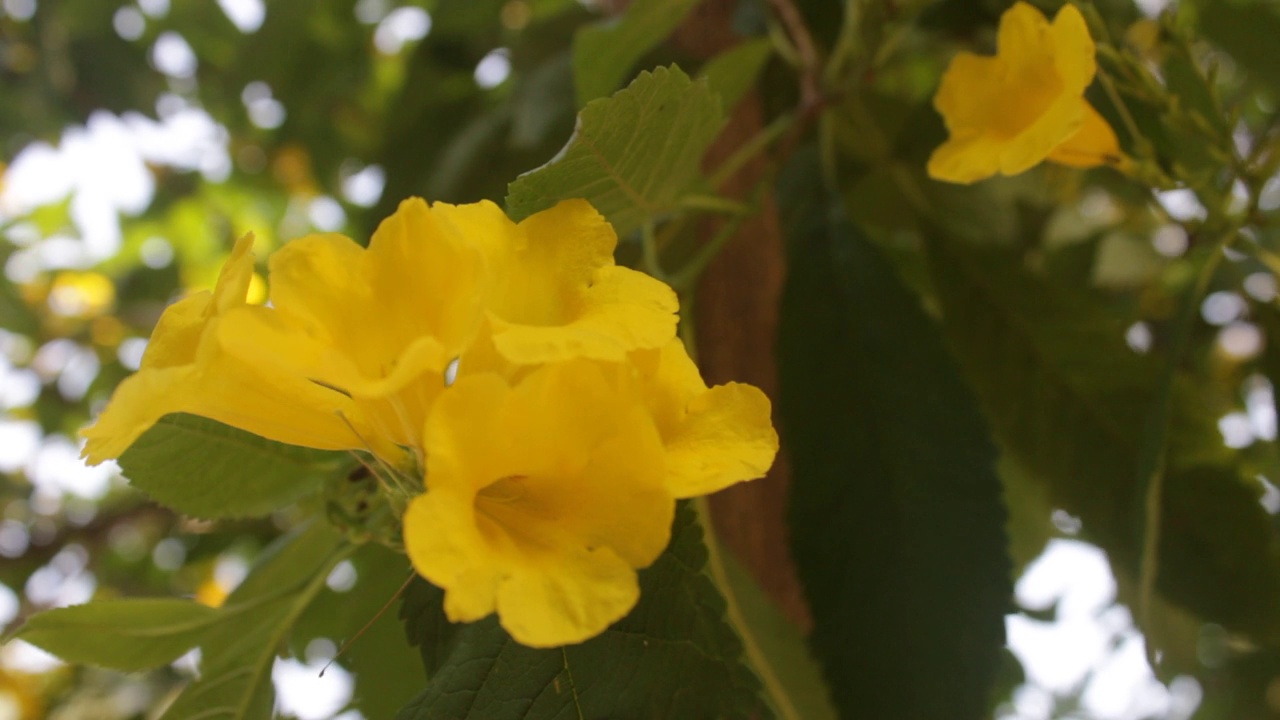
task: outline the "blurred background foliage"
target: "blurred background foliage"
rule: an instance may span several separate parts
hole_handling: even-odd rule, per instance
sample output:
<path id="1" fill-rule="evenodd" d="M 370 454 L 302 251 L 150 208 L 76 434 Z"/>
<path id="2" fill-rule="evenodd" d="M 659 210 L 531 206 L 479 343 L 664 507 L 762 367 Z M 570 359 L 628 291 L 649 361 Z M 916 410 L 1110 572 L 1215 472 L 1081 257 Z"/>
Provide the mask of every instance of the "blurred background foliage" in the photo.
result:
<path id="1" fill-rule="evenodd" d="M 39 609 L 113 596 L 191 596 L 215 606 L 237 586 L 260 551 L 312 509 L 305 504 L 263 519 L 205 522 L 157 507 L 112 469 L 80 466 L 75 433 L 137 364 L 153 323 L 175 296 L 211 285 L 236 236 L 253 231 L 259 256 L 306 232 L 338 231 L 363 240 L 402 198 L 535 203 L 554 190 L 507 184 L 553 158 L 570 138 L 582 105 L 626 85 L 636 71 L 672 63 L 709 81 L 727 116 L 768 148 L 749 193 L 725 203 L 715 182 L 699 180 L 659 218 L 659 256 L 644 257 L 641 228 L 626 228 L 618 256 L 652 271 L 700 263 L 698 247 L 719 237 L 708 218 L 749 208 L 787 239 L 790 277 L 780 307 L 781 423 L 792 463 L 792 549 L 808 603 L 796 604 L 747 550 L 744 559 L 786 613 L 761 600 L 751 622 L 808 629 L 842 717 L 1155 718 L 1268 718 L 1280 716 L 1280 470 L 1273 389 L 1280 377 L 1279 232 L 1280 9 L 1266 0 L 1102 0 L 1085 4 L 1104 77 L 1088 94 L 1140 165 L 1141 180 L 1051 166 L 962 188 L 928 180 L 923 163 L 946 134 L 929 101 L 956 50 L 991 51 L 1004 0 L 635 1 L 628 25 L 611 25 L 630 3 L 565 0 L 276 0 L 3 1 L 0 5 L 0 233 L 0 406 L 0 619 L 12 625 Z M 337 565 L 291 634 L 274 673 L 285 716 L 390 718 L 422 688 L 422 662 L 390 611 L 320 679 L 320 668 L 404 583 L 404 560 L 372 544 Z M 60 664 L 17 641 L 0 649 L 0 717 L 147 718 L 193 674 L 193 657 L 144 676 Z M 738 45 L 708 61 L 700 45 L 728 32 Z M 799 11 L 804 33 L 777 13 L 783 5 Z M 698 328 L 704 358 L 718 349 Z"/>

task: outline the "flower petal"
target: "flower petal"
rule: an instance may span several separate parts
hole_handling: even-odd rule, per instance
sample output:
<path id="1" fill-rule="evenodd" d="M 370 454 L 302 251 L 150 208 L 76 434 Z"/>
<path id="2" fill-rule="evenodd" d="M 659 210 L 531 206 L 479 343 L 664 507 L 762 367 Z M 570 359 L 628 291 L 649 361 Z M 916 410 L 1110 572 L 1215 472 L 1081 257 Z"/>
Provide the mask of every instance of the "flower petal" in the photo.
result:
<path id="1" fill-rule="evenodd" d="M 1107 121 L 1086 101 L 1084 108 L 1084 120 L 1079 129 L 1050 153 L 1048 159 L 1058 163 L 1079 168 L 1087 168 L 1105 164 L 1115 165 L 1121 163 L 1124 156 L 1115 133 Z"/>
<path id="2" fill-rule="evenodd" d="M 1064 92 L 1075 94 L 1082 94 L 1085 88 L 1091 83 L 1096 72 L 1096 49 L 1085 21 L 1079 10 L 1073 5 L 1068 3 L 1063 5 L 1054 19 L 1051 30 L 1055 64 L 1064 84 Z"/>
<path id="3" fill-rule="evenodd" d="M 502 626 L 521 644 L 531 647 L 552 647 L 581 642 L 597 635 L 629 612 L 639 599 L 638 579 L 634 570 L 607 547 L 593 550 L 579 550 L 556 555 L 554 561 L 518 568 L 498 589 L 497 606 Z"/>
<path id="4" fill-rule="evenodd" d="M 989 124 L 990 115 L 1000 92 L 1005 71 L 1004 63 L 997 57 L 985 57 L 962 51 L 955 56 L 942 76 L 939 88 L 933 100 L 934 106 L 943 117 L 947 127 L 953 134 L 982 127 Z"/>
<path id="5" fill-rule="evenodd" d="M 524 220 L 518 227 L 520 236 L 505 239 L 510 248 L 506 257 L 494 250 L 497 271 L 489 304 L 494 347 L 512 363 L 533 364 L 580 357 L 620 361 L 630 349 L 659 346 L 674 336 L 677 305 L 675 294 L 668 286 L 641 273 L 615 266 L 612 255 L 617 238 L 608 222 L 584 200 L 568 200 Z"/>
<path id="6" fill-rule="evenodd" d="M 990 177 L 1000 171 L 1000 160 L 1004 142 L 993 135 L 984 133 L 954 134 L 950 139 L 934 150 L 928 162 L 927 171 L 931 178 L 954 183 L 969 184 Z"/>
<path id="7" fill-rule="evenodd" d="M 731 383 L 714 387 L 694 399 L 690 404 L 687 416 L 678 433 L 667 441 L 668 484 L 676 498 L 688 498 L 712 493 L 739 482 L 764 476 L 775 459 L 780 443 L 772 425 L 770 401 L 758 388 L 746 384 Z"/>
<path id="8" fill-rule="evenodd" d="M 498 351 L 512 362 L 530 364 L 580 358 L 621 361 L 631 349 L 659 347 L 674 336 L 677 320 L 678 301 L 673 290 L 664 283 L 637 271 L 615 266 L 601 270 L 595 283 L 581 295 L 579 315 L 560 326 L 515 325 L 497 317 L 490 318 L 494 328 L 493 342 Z"/>
<path id="9" fill-rule="evenodd" d="M 1045 160 L 1055 148 L 1076 133 L 1084 122 L 1086 102 L 1079 96 L 1059 95 L 1031 126 L 1005 145 L 1000 154 L 1000 172 L 1006 175 L 1015 175 L 1023 172 Z"/>

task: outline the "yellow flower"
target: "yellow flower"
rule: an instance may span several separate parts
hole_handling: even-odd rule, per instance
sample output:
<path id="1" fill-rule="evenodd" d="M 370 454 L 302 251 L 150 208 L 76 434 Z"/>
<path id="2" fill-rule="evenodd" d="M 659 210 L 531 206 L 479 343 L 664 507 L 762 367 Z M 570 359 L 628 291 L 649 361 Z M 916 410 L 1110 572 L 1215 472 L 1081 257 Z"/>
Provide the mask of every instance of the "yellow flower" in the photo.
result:
<path id="1" fill-rule="evenodd" d="M 204 416 L 281 442 L 330 449 L 350 447 L 351 431 L 337 414 L 350 409 L 351 401 L 298 376 L 276 373 L 226 353 L 216 340 L 217 330 L 228 314 L 243 306 L 253 270 L 252 235 L 239 239 L 213 290 L 192 294 L 166 309 L 156 327 L 142 359 L 140 370 L 120 384 L 97 421 L 80 432 L 87 442 L 82 454 L 92 465 L 120 455 L 164 414 L 183 412 Z"/>
<path id="2" fill-rule="evenodd" d="M 656 423 L 667 451 L 668 487 L 676 498 L 687 498 L 713 493 L 735 483 L 764 476 L 772 464 L 779 447 L 778 436 L 772 425 L 770 400 L 756 387 L 738 383 L 730 383 L 708 389 L 680 339 L 674 339 L 660 349 L 634 353 L 632 361 L 639 370 L 644 398 Z"/>
<path id="3" fill-rule="evenodd" d="M 522 645 L 547 647 L 579 642 L 596 635 L 631 610 L 640 595 L 635 570 L 651 564 L 668 544 L 675 500 L 667 487 L 665 456 L 658 430 L 623 365 L 575 360 L 541 366 L 513 387 L 495 373 L 462 377 L 440 397 L 425 428 L 427 492 L 413 500 L 404 517 L 405 546 L 416 570 L 445 591 L 445 612 L 452 621 L 474 621 L 496 611 L 503 627 Z"/>
<path id="4" fill-rule="evenodd" d="M 997 174 L 1014 175 L 1025 171 L 1046 159 L 1079 168 L 1124 162 L 1114 131 L 1082 95 L 1096 73 L 1095 47 L 1079 9 L 1069 3 L 1062 7 L 1051 25 L 1041 12 L 1025 2 L 1018 2 L 1003 14 L 999 25 L 996 57 L 984 57 L 963 51 L 955 57 L 943 77 L 933 103 L 946 122 L 951 138 L 933 152 L 928 164 L 929 175 L 935 179 L 968 184 Z"/>
<path id="5" fill-rule="evenodd" d="M 0 667 L 0 718 L 15 720 L 37 720 L 44 717 L 44 703 L 40 695 L 38 684 L 33 676 Z"/>
<path id="6" fill-rule="evenodd" d="M 491 202 L 454 206 L 437 203 L 432 209 L 444 215 L 484 252 L 493 275 L 485 300 L 497 351 L 512 363 L 529 364 L 580 357 L 621 361 L 628 350 L 660 347 L 675 335 L 677 302 L 671 287 L 645 274 L 615 265 L 613 255 L 618 238 L 609 224 L 586 200 L 567 200 L 515 224 Z"/>
<path id="7" fill-rule="evenodd" d="M 378 226 L 367 249 L 339 234 L 319 234 L 292 241 L 271 256 L 269 263 L 269 306 L 242 306 L 227 314 L 217 336 L 229 354 L 279 374 L 305 379 L 335 397 L 350 400 L 343 417 L 361 431 L 347 431 L 345 449 L 367 449 L 395 461 L 398 447 L 418 448 L 428 408 L 443 388 L 445 368 L 471 343 L 483 319 L 481 302 L 486 273 L 482 257 L 468 238 L 420 199 L 410 199 Z"/>

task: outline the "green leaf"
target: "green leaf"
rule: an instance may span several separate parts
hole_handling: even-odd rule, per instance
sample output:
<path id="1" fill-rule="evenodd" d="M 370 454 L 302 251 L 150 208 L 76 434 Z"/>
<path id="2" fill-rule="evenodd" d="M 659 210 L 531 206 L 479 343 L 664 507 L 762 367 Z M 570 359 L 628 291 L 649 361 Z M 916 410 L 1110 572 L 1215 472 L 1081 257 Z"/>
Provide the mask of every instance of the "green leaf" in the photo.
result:
<path id="1" fill-rule="evenodd" d="M 353 462 L 347 454 L 307 449 L 277 443 L 205 418 L 183 414 L 171 414 L 164 417 L 138 439 L 119 459 L 122 472 L 137 487 L 161 503 L 189 515 L 209 519 L 265 515 L 321 488 L 326 479 L 349 470 Z"/>
<path id="2" fill-rule="evenodd" d="M 218 619 L 218 611 L 190 600 L 163 598 L 105 600 L 40 612 L 28 619 L 10 638 L 20 638 L 71 663 L 96 665 L 122 671 L 137 671 L 161 666 L 174 660 L 198 644 Z"/>
<path id="3" fill-rule="evenodd" d="M 699 0 L 634 0 L 622 17 L 609 19 L 584 27 L 576 33 L 573 44 L 573 70 L 578 102 L 580 106 L 614 91 L 639 59 L 669 36 L 697 4 Z"/>
<path id="4" fill-rule="evenodd" d="M 360 711 L 367 718 L 390 718 L 417 694 L 426 678 L 417 651 L 408 644 L 402 627 L 391 610 L 378 614 L 392 602 L 412 572 L 408 560 L 403 554 L 376 543 L 366 543 L 348 559 L 356 575 L 355 585 L 343 592 L 324 587 L 299 620 L 289 641 L 295 655 L 303 655 L 310 640 L 321 637 L 329 638 L 339 647 L 351 643 L 336 661 L 355 675 L 355 686 L 351 707 Z"/>
<path id="5" fill-rule="evenodd" d="M 1011 586 L 1004 528 L 1005 514 L 988 427 L 941 341 L 940 333 L 887 263 L 821 185 L 811 152 L 780 179 L 791 251 L 779 333 L 782 430 L 790 448 L 793 476 L 789 511 L 793 554 L 814 615 L 813 649 L 825 666 L 834 701 L 843 716 L 959 719 L 989 716 L 988 698 L 1000 664 Z"/>
<path id="6" fill-rule="evenodd" d="M 1098 299 L 1077 288 L 1057 288 L 1049 278 L 1033 274 L 1015 251 L 969 247 L 934 229 L 928 240 L 929 262 L 949 341 L 1000 441 L 1033 481 L 1046 483 L 1052 504 L 1082 519 L 1084 538 L 1103 546 L 1118 572 L 1136 575 L 1142 554 L 1142 512 L 1146 497 L 1138 476 L 1152 462 L 1143 455 L 1144 442 L 1151 442 L 1150 419 L 1164 381 L 1155 357 L 1135 354 L 1124 342 L 1124 328 Z M 1180 374 L 1174 380 L 1170 402 L 1167 466 L 1163 478 L 1156 589 L 1165 599 L 1256 641 L 1280 643 L 1280 621 L 1273 609 L 1280 604 L 1280 538 L 1259 502 L 1260 486 L 1225 459 L 1202 449 L 1221 445 L 1210 409 L 1198 404 L 1194 382 Z"/>
<path id="7" fill-rule="evenodd" d="M 677 210 L 680 199 L 699 173 L 700 160 L 724 121 L 720 105 L 705 81 L 692 81 L 676 66 L 641 73 L 628 87 L 609 98 L 593 101 L 580 111 L 574 136 L 555 158 L 542 167 L 520 176 L 509 185 L 506 203 L 509 216 L 518 221 L 568 198 L 585 198 L 610 221 L 621 237 L 648 220 Z"/>
<path id="8" fill-rule="evenodd" d="M 750 641 L 755 643 L 759 658 L 752 654 L 753 664 L 756 659 L 768 664 L 767 671 L 774 673 L 780 692 L 769 694 L 775 708 L 785 702 L 788 709 L 776 711 L 779 716 L 812 720 L 835 720 L 838 716 L 830 701 L 831 693 L 823 680 L 822 669 L 813 656 L 801 630 L 794 622 L 790 621 L 738 560 L 722 548 L 718 557 L 724 569 L 724 580 L 745 626 L 739 628 L 741 633 L 750 635 Z M 766 670 L 756 665 L 756 671 L 763 681 Z M 777 694 L 782 694 L 786 700 L 777 698 Z"/>
<path id="9" fill-rule="evenodd" d="M 711 88 L 720 98 L 722 107 L 726 109 L 732 109 L 751 88 L 760 72 L 772 55 L 773 49 L 772 42 L 766 38 L 758 38 L 740 43 L 718 54 L 704 65 L 698 76 L 706 79 Z"/>
<path id="10" fill-rule="evenodd" d="M 310 527 L 291 533 L 266 550 L 245 579 L 228 598 L 220 611 L 220 626 L 202 644 L 201 677 L 187 687 L 163 716 L 161 720 L 264 720 L 271 717 L 274 695 L 271 673 L 276 654 L 291 632 L 296 621 L 323 587 L 330 570 L 352 550 L 334 530 L 322 523 L 313 523 Z"/>
<path id="11" fill-rule="evenodd" d="M 466 625 L 451 625 L 444 621 L 441 592 L 421 580 L 412 585 L 402 610 L 411 641 L 419 644 L 430 679 L 424 691 L 398 715 L 399 720 L 474 718 L 766 718 L 770 716 L 759 695 L 759 682 L 741 660 L 741 643 L 724 619 L 725 602 L 703 571 L 708 558 L 701 531 L 690 508 L 683 503 L 677 511 L 670 548 L 649 568 L 640 572 L 641 600 L 631 614 L 591 641 L 558 649 L 530 649 L 515 643 L 492 617 Z"/>

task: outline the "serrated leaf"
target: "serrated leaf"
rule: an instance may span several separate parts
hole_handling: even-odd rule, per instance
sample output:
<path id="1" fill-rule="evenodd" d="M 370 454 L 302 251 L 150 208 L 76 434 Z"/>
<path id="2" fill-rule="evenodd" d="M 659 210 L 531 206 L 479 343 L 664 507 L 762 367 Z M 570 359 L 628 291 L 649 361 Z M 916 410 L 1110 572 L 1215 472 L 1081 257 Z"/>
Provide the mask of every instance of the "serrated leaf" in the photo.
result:
<path id="1" fill-rule="evenodd" d="M 724 121 L 720 105 L 705 81 L 692 81 L 676 66 L 641 73 L 627 88 L 608 98 L 594 100 L 580 111 L 574 135 L 556 157 L 541 167 L 522 175 L 509 185 L 506 201 L 508 214 L 517 221 L 568 198 L 585 198 L 611 222 L 619 236 L 626 235 L 645 221 L 677 210 L 680 199 L 698 175 L 700 160 Z"/>
<path id="2" fill-rule="evenodd" d="M 198 644 L 219 618 L 217 610 L 189 600 L 162 598 L 104 600 L 45 611 L 31 617 L 10 637 L 22 639 L 71 663 L 95 665 L 122 671 L 137 671 L 161 666 L 174 660 Z"/>
<path id="3" fill-rule="evenodd" d="M 682 21 L 700 0 L 634 0 L 621 17 L 609 19 L 582 28 L 576 33 L 573 44 L 573 72 L 579 107 L 614 91 L 639 59 L 665 39 Z"/>
<path id="4" fill-rule="evenodd" d="M 332 528 L 322 523 L 314 523 L 309 527 L 282 538 L 264 552 L 246 578 L 229 596 L 219 612 L 221 616 L 218 631 L 201 644 L 202 658 L 200 678 L 187 687 L 166 711 L 161 720 L 265 720 L 271 718 L 275 695 L 271 675 L 274 660 L 296 621 L 322 588 L 330 570 L 352 550 Z"/>
<path id="5" fill-rule="evenodd" d="M 742 42 L 715 56 L 704 65 L 699 74 L 699 78 L 705 78 L 713 91 L 720 97 L 722 108 L 729 109 L 733 108 L 751 88 L 763 67 L 772 55 L 773 49 L 772 42 L 766 38 L 757 38 Z"/>
<path id="6" fill-rule="evenodd" d="M 1011 587 L 1004 530 L 1005 512 L 988 428 L 941 341 L 940 333 L 896 274 L 820 185 L 815 159 L 809 158 L 781 179 L 791 251 L 779 333 L 782 431 L 790 446 L 793 474 L 789 513 L 793 553 L 814 617 L 812 643 L 842 716 L 961 720 L 989 714 L 988 695 L 999 667 Z"/>
<path id="7" fill-rule="evenodd" d="M 423 581 L 414 583 L 402 612 L 413 642 L 419 644 L 431 679 L 422 693 L 396 717 L 400 720 L 521 717 L 530 720 L 557 718 L 770 718 L 759 695 L 759 682 L 741 660 L 742 644 L 724 619 L 725 602 L 703 571 L 708 557 L 692 509 L 682 504 L 677 513 L 671 545 L 652 567 L 640 572 L 641 601 L 631 614 L 591 641 L 558 649 L 528 649 L 511 640 L 493 616 L 469 625 L 449 625 L 443 618 L 442 593 Z"/>
<path id="8" fill-rule="evenodd" d="M 1095 299 L 1079 288 L 1063 289 L 1029 271 L 1015 251 L 971 248 L 934 229 L 929 238 L 929 263 L 948 338 L 1002 445 L 1036 482 L 1046 483 L 1052 504 L 1082 519 L 1084 538 L 1103 546 L 1118 572 L 1137 574 L 1142 550 L 1141 515 L 1145 498 L 1141 482 L 1144 442 L 1149 441 L 1149 419 L 1164 382 L 1155 357 L 1135 354 L 1124 342 L 1124 329 Z M 1163 480 L 1156 588 L 1168 600 L 1258 642 L 1280 642 L 1280 622 L 1273 610 L 1280 602 L 1280 538 L 1258 500 L 1258 484 L 1224 460 L 1197 449 L 1221 442 L 1209 410 L 1196 404 L 1191 379 L 1178 375 L 1171 388 L 1167 467 Z"/>
<path id="9" fill-rule="evenodd" d="M 206 418 L 183 414 L 171 414 L 164 417 L 138 439 L 119 459 L 122 472 L 134 485 L 161 503 L 185 514 L 208 519 L 265 515 L 321 488 L 326 479 L 349 470 L 353 461 L 344 453 L 321 451 L 280 444 Z"/>

